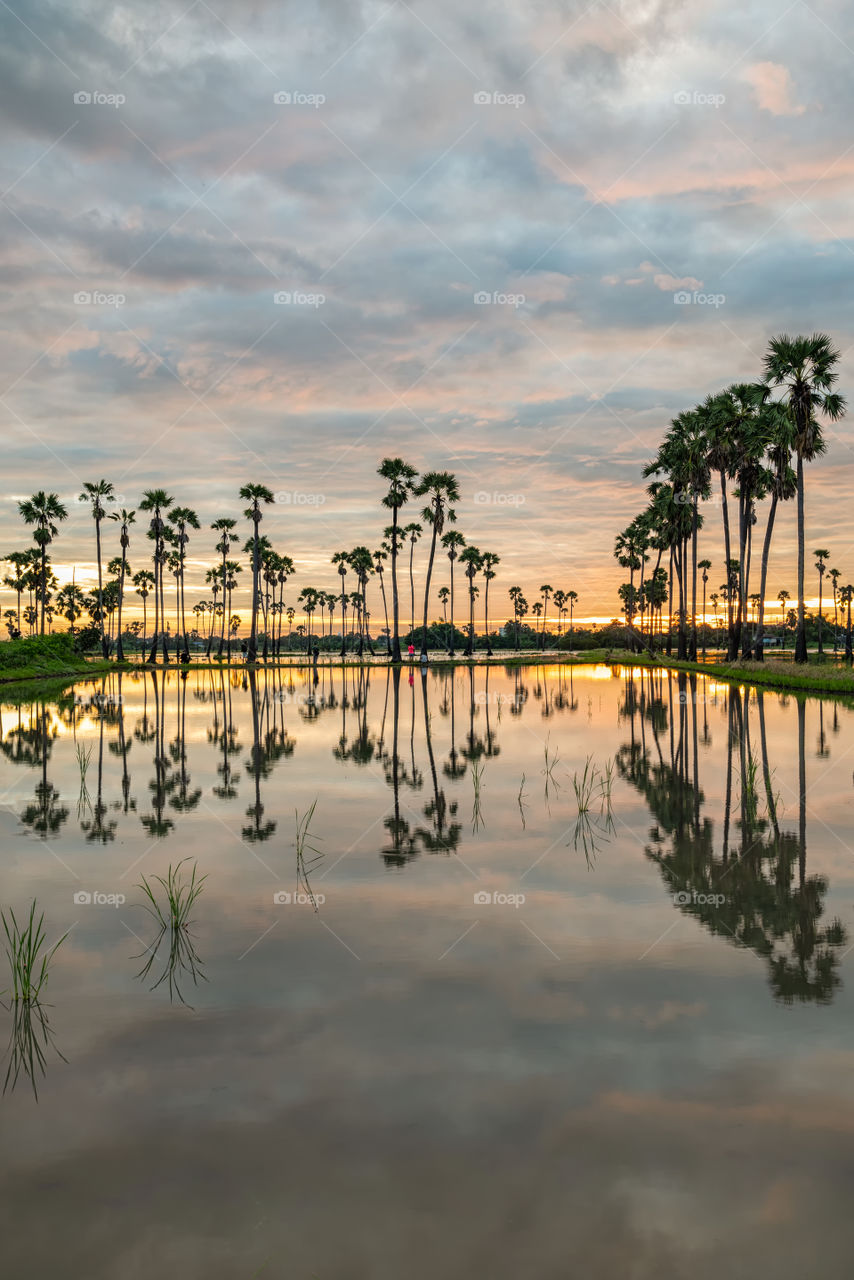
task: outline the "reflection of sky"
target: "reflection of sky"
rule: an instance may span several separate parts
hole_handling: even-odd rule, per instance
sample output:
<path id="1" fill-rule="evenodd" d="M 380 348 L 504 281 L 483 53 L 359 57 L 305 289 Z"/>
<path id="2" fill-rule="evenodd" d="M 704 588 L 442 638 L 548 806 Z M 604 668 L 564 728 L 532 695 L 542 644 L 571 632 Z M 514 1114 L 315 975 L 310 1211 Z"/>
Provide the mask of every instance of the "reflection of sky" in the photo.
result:
<path id="1" fill-rule="evenodd" d="M 154 848 L 139 821 L 148 811 L 154 742 L 132 741 L 145 707 L 154 715 L 152 680 L 121 681 L 134 813 L 109 812 L 118 825 L 112 844 L 86 844 L 76 818 L 77 764 L 70 725 L 55 740 L 47 774 L 71 813 L 59 836 L 39 844 L 3 812 L 4 900 L 23 907 L 36 894 L 52 935 L 71 928 L 51 975 L 52 1024 L 69 1065 L 52 1062 L 37 1109 L 23 1087 L 4 1101 L 5 1167 L 19 1175 L 3 1199 L 19 1230 L 34 1206 L 54 1224 L 50 1241 L 37 1231 L 28 1246 L 46 1269 L 71 1258 L 72 1273 L 135 1280 L 143 1255 L 200 1276 L 225 1274 L 238 1256 L 256 1265 L 289 1240 L 294 1274 L 347 1275 L 341 1237 L 366 1260 L 361 1274 L 404 1273 L 517 1276 L 523 1241 L 541 1274 L 555 1274 L 570 1228 L 575 1256 L 607 1275 L 616 1258 L 645 1259 L 651 1274 L 719 1276 L 721 1257 L 752 1261 L 754 1273 L 793 1276 L 810 1249 L 820 1248 L 826 1274 L 841 1276 L 842 1154 L 851 1125 L 850 957 L 842 963 L 843 985 L 829 1008 L 775 1005 L 761 960 L 676 910 L 659 873 L 643 854 L 653 819 L 634 789 L 614 782 L 615 832 L 590 869 L 571 847 L 573 812 L 569 775 L 591 755 L 600 766 L 630 739 L 623 678 L 554 669 L 520 675 L 529 696 L 519 716 L 510 715 L 515 675 L 482 670 L 453 677 L 456 750 L 466 749 L 473 704 L 475 734 L 485 738 L 487 711 L 496 755 L 481 757 L 483 828 L 473 835 L 471 773 L 453 782 L 441 772 L 451 746 L 451 680 L 432 671 L 428 679 L 429 725 L 440 781 L 464 828 L 458 851 L 387 870 L 380 857 L 394 798 L 377 761 L 363 767 L 332 757 L 341 733 L 341 707 L 306 721 L 299 701 L 274 704 L 297 745 L 260 784 L 265 817 L 278 825 L 269 842 L 248 845 L 239 838 L 254 791 L 246 770 L 253 732 L 248 695 L 236 686 L 230 694 L 239 743 L 237 799 L 218 801 L 213 704 L 197 698 L 212 681 L 194 672 L 186 683 L 187 772 L 201 802 Z M 188 992 L 192 1013 L 135 982 L 136 956 L 152 934 L 133 885 L 187 855 L 210 877 L 198 905 L 195 938 L 209 981 Z M 850 806 L 850 711 L 823 705 L 830 757 L 818 760 L 819 705 L 806 707 L 808 873 L 830 878 L 826 912 L 852 924 L 850 856 L 843 845 Z M 713 821 L 719 854 L 728 729 L 723 689 L 697 705 L 703 814 Z M 768 751 L 785 827 L 797 824 L 797 710 L 794 700 L 765 694 Z M 276 889 L 294 890 L 294 808 L 302 814 L 317 795 L 317 842 L 326 855 L 312 886 L 326 897 L 320 911 L 272 903 Z M 419 678 L 414 687 L 414 754 L 422 789 L 401 788 L 401 815 L 417 826 L 432 794 Z M 373 671 L 367 709 L 368 730 L 392 750 L 394 694 L 383 671 Z M 20 813 L 39 775 L 3 759 L 0 789 Z M 104 732 L 103 798 L 121 803 L 117 726 Z M 87 783 L 95 801 L 101 726 L 90 716 L 77 726 L 77 742 L 93 748 Z M 397 750 L 409 770 L 412 694 L 403 673 Z M 124 907 L 77 907 L 71 897 L 78 888 L 127 893 Z M 170 675 L 164 704 L 167 754 L 178 722 L 177 679 Z M 521 907 L 473 904 L 481 891 L 526 894 Z M 546 743 L 558 784 L 546 798 L 542 771 Z M 3 707 L 5 741 L 20 712 Z M 110 1267 L 88 1261 L 91 1250 L 109 1251 Z M 526 828 L 516 801 L 523 772 Z M 750 711 L 752 740 L 758 745 L 756 704 Z"/>
<path id="2" fill-rule="evenodd" d="M 4 156 L 2 173 L 4 476 L 0 547 L 23 543 L 12 500 L 44 484 L 72 501 L 84 481 L 106 476 L 132 507 L 144 489 L 163 482 L 201 514 L 204 532 L 190 539 L 190 599 L 198 598 L 212 554 L 211 518 L 241 513 L 238 486 L 252 478 L 291 498 L 266 514 L 264 527 L 278 549 L 295 557 L 300 585 L 334 586 L 329 555 L 358 541 L 380 541 L 378 460 L 400 452 L 421 469 L 451 467 L 461 480 L 460 528 L 469 539 L 502 555 L 495 601 L 519 581 L 532 603 L 545 565 L 552 585 L 579 591 L 579 615 L 611 616 L 622 574 L 609 558 L 614 536 L 643 503 L 641 472 L 670 417 L 730 382 L 755 378 L 770 333 L 830 330 L 843 352 L 851 348 L 850 39 L 843 5 L 676 6 L 663 4 L 524 5 L 515 0 L 468 7 L 384 2 L 166 4 L 44 3 L 0 6 Z M 835 498 L 851 488 L 850 427 L 833 427 L 828 456 L 809 467 L 809 546 L 829 546 L 846 574 L 847 508 Z M 75 506 L 56 553 L 61 573 L 91 588 L 96 580 L 90 518 Z M 768 590 L 794 590 L 794 515 L 789 503 L 778 517 Z M 723 562 L 717 507 L 708 506 L 706 550 L 716 567 Z M 324 95 L 323 105 L 275 105 L 276 92 Z M 325 295 L 322 306 L 273 303 L 278 292 Z M 79 92 L 124 95 L 120 106 L 74 103 Z M 482 93 L 525 95 L 519 106 L 476 103 Z M 474 303 L 477 294 L 525 296 L 521 305 Z M 96 293 L 124 296 L 122 306 L 72 301 Z M 678 292 L 726 301 L 674 304 Z M 117 551 L 115 527 L 107 528 L 107 554 Z M 248 607 L 245 574 L 237 606 Z M 143 545 L 134 530 L 131 563 Z"/>

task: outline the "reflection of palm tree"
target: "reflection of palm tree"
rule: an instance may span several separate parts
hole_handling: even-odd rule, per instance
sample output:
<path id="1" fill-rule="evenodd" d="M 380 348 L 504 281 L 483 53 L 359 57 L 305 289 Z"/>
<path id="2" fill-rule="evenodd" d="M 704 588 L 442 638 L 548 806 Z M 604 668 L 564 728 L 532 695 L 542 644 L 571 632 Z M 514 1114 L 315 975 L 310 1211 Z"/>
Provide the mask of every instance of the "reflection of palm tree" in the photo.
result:
<path id="1" fill-rule="evenodd" d="M 644 797 L 656 822 L 646 854 L 659 868 L 680 910 L 696 919 L 711 932 L 751 950 L 767 963 L 771 988 L 777 1000 L 828 1002 L 838 985 L 839 948 L 847 939 L 841 923 L 820 924 L 827 881 L 806 875 L 806 781 L 803 701 L 799 707 L 799 833 L 779 832 L 768 764 L 763 705 L 758 698 L 762 760 L 767 814 L 761 814 L 753 782 L 754 771 L 749 728 L 749 702 L 743 702 L 739 688 L 729 689 L 729 729 L 723 850 L 716 854 L 712 819 L 703 817 L 696 762 L 691 768 L 689 742 L 696 758 L 697 734 L 686 726 L 687 702 L 680 700 L 678 742 L 674 718 L 670 716 L 670 764 L 659 754 L 658 763 L 651 763 L 646 748 L 635 739 L 618 752 L 617 769 Z M 737 748 L 740 761 L 740 850 L 734 860 L 727 852 L 732 789 L 732 758 Z M 696 700 L 691 698 L 692 717 L 696 718 Z M 643 710 L 639 700 L 631 715 Z"/>

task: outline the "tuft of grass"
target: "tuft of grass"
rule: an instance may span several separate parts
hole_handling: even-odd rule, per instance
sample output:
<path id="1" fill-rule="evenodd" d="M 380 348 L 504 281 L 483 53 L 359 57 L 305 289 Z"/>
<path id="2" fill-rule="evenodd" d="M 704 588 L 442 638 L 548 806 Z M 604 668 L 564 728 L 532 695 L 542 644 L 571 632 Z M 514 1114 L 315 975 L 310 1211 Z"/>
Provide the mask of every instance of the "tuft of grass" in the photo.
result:
<path id="1" fill-rule="evenodd" d="M 147 897 L 146 909 L 150 912 L 162 929 L 187 929 L 191 910 L 203 889 L 207 875 L 197 878 L 197 863 L 193 863 L 192 869 L 189 879 L 181 869 L 190 858 L 184 858 L 173 867 L 170 863 L 165 877 L 156 876 L 152 878 L 159 883 L 165 893 L 165 902 L 162 906 L 148 880 L 143 875 L 141 883 L 137 886 Z"/>
<path id="2" fill-rule="evenodd" d="M 36 902 L 34 898 L 26 923 L 20 926 L 13 910 L 0 912 L 0 918 L 6 938 L 6 953 L 10 965 L 12 986 L 8 989 L 13 1003 L 22 1002 L 32 1004 L 38 1000 L 40 992 L 47 982 L 51 963 L 57 950 L 68 935 L 64 934 L 50 949 L 46 948 L 43 913 L 36 919 Z"/>
<path id="3" fill-rule="evenodd" d="M 526 822 L 524 809 L 525 801 L 525 797 L 524 788 L 526 777 L 525 773 L 523 772 L 520 783 L 517 801 L 522 821 L 523 830 L 526 829 Z"/>
<path id="4" fill-rule="evenodd" d="M 583 771 L 580 773 L 576 770 L 572 775 L 572 782 L 579 814 L 589 813 L 599 777 L 599 769 L 593 762 L 593 758 L 591 754 L 586 759 Z"/>
<path id="5" fill-rule="evenodd" d="M 601 770 L 593 761 L 593 755 L 588 755 L 582 772 L 576 771 L 572 774 L 572 783 L 579 815 L 589 813 L 594 803 L 598 800 L 600 814 L 606 814 L 610 822 L 612 810 L 612 790 L 615 773 L 614 762 L 609 759 Z"/>

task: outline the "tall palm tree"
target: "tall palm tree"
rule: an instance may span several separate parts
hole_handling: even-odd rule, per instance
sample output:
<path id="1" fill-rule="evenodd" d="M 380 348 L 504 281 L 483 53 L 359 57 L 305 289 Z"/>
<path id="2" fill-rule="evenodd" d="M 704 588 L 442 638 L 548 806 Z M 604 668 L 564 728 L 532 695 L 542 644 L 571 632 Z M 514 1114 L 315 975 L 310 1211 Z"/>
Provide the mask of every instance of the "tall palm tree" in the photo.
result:
<path id="1" fill-rule="evenodd" d="M 515 585 L 508 589 L 508 594 L 513 606 L 516 637 L 516 648 L 518 653 L 520 647 L 520 627 L 519 602 L 523 598 L 522 587 Z"/>
<path id="2" fill-rule="evenodd" d="M 171 512 L 171 518 L 175 522 L 178 570 L 177 583 L 179 602 L 180 626 L 183 645 L 180 656 L 182 662 L 188 664 L 190 660 L 188 636 L 186 622 L 184 582 L 185 578 L 186 546 L 189 539 L 187 528 L 198 530 L 200 526 L 197 514 L 188 507 L 174 507 Z"/>
<path id="3" fill-rule="evenodd" d="M 449 588 L 446 586 L 442 586 L 437 593 L 437 597 L 442 607 L 443 613 L 443 623 L 445 631 L 445 642 L 447 647 L 447 634 L 448 618 L 447 614 L 449 597 Z M 424 659 L 424 654 L 422 651 L 422 662 Z"/>
<path id="4" fill-rule="evenodd" d="M 704 558 L 698 562 L 698 568 L 702 570 L 703 597 L 702 602 L 702 625 L 703 629 L 702 634 L 702 654 L 704 661 L 706 654 L 706 594 L 708 578 L 708 571 L 711 567 L 711 560 Z"/>
<path id="5" fill-rule="evenodd" d="M 260 554 L 259 527 L 262 517 L 261 504 L 272 504 L 275 497 L 267 486 L 249 483 L 242 486 L 239 491 L 239 496 L 250 503 L 243 513 L 253 524 L 252 549 L 252 604 L 250 634 L 247 646 L 247 662 L 255 662 L 257 658 L 257 621 L 259 601 L 260 569 Z"/>
<path id="6" fill-rule="evenodd" d="M 539 590 L 543 597 L 542 628 L 541 650 L 544 652 L 545 646 L 545 632 L 547 616 L 547 609 L 549 596 L 552 592 L 552 588 L 550 584 L 545 584 L 540 586 Z"/>
<path id="7" fill-rule="evenodd" d="M 816 569 L 818 573 L 819 580 L 818 629 L 818 655 L 822 656 L 824 652 L 823 646 L 822 623 L 822 597 L 823 579 L 829 557 L 829 551 L 826 549 L 817 549 L 813 553 L 816 563 Z"/>
<path id="8" fill-rule="evenodd" d="M 788 406 L 777 402 L 763 404 L 756 426 L 761 440 L 765 446 L 768 463 L 767 486 L 771 496 L 763 545 L 760 578 L 758 617 L 754 647 L 754 659 L 764 661 L 764 617 L 766 586 L 771 543 L 777 507 L 780 501 L 787 501 L 794 497 L 796 492 L 796 477 L 791 465 L 791 456 L 794 445 L 794 422 Z"/>
<path id="9" fill-rule="evenodd" d="M 837 365 L 841 356 L 827 334 L 817 333 L 811 336 L 791 337 L 785 334 L 772 339 L 765 357 L 765 380 L 768 386 L 785 388 L 784 397 L 791 409 L 795 423 L 795 437 L 798 537 L 798 614 L 795 661 L 807 662 L 804 593 L 805 543 L 804 484 L 803 462 L 810 462 L 824 452 L 825 444 L 816 414 L 822 414 L 831 421 L 837 421 L 844 415 L 846 406 L 845 398 L 833 389 L 838 379 Z"/>
<path id="10" fill-rule="evenodd" d="M 221 556 L 220 579 L 224 593 L 226 572 L 225 568 L 230 550 L 239 540 L 238 536 L 234 531 L 236 527 L 236 520 L 226 517 L 220 517 L 211 523 L 211 529 L 220 535 L 215 547 Z M 218 649 L 218 657 L 222 657 L 225 645 L 226 615 L 227 611 L 224 600 Z"/>
<path id="11" fill-rule="evenodd" d="M 573 590 L 569 590 L 566 594 L 567 599 L 569 602 L 570 619 L 569 636 L 569 647 L 571 651 L 572 646 L 573 616 L 574 605 L 578 598 L 578 594 Z"/>
<path id="12" fill-rule="evenodd" d="M 17 597 L 16 624 L 20 632 L 22 624 L 21 603 L 22 592 L 26 589 L 27 577 L 27 568 L 30 558 L 30 550 L 25 551 L 16 551 L 8 554 L 3 558 L 13 567 L 13 574 L 3 578 L 3 585 L 15 592 Z"/>
<path id="13" fill-rule="evenodd" d="M 368 628 L 366 593 L 368 578 L 374 571 L 374 559 L 369 549 L 363 545 L 359 545 L 350 552 L 349 559 L 350 566 L 356 575 L 359 586 L 359 625 L 358 654 L 361 658 L 363 651 L 363 642 L 367 643 L 369 651 L 373 656 L 374 652 Z"/>
<path id="14" fill-rule="evenodd" d="M 562 636 L 562 625 L 565 612 L 566 600 L 566 594 L 563 590 L 559 589 L 553 593 L 553 603 L 557 610 L 558 614 L 558 647 L 560 647 L 560 643 Z"/>
<path id="15" fill-rule="evenodd" d="M 347 594 L 345 587 L 345 579 L 349 565 L 349 553 L 345 551 L 339 551 L 332 556 L 331 561 L 337 568 L 340 578 L 341 589 L 340 600 L 342 611 L 342 639 L 340 655 L 344 659 L 346 652 L 346 616 Z"/>
<path id="16" fill-rule="evenodd" d="M 40 625 L 40 634 L 44 635 L 45 608 L 48 585 L 47 550 L 58 533 L 58 524 L 67 518 L 68 514 L 67 510 L 60 500 L 58 494 L 39 491 L 30 498 L 18 502 L 19 513 L 27 525 L 35 526 L 33 536 L 39 552 Z"/>
<path id="17" fill-rule="evenodd" d="M 841 573 L 838 569 L 834 568 L 829 571 L 829 575 L 831 579 L 832 585 L 834 612 L 834 654 L 836 654 L 838 645 L 838 617 L 839 613 L 838 598 L 838 584 Z"/>
<path id="18" fill-rule="evenodd" d="M 96 482 L 85 482 L 79 498 L 80 502 L 91 502 L 93 519 L 95 523 L 99 603 L 102 596 L 101 522 L 106 516 L 104 501 L 114 498 L 114 485 L 102 479 Z M 103 659 L 109 655 L 104 628 L 104 609 L 100 608 L 100 623 L 102 654 Z"/>
<path id="19" fill-rule="evenodd" d="M 140 570 L 132 576 L 131 580 L 135 588 L 136 593 L 142 599 L 143 605 L 142 656 L 145 660 L 145 653 L 147 614 L 147 598 L 154 586 L 154 574 L 148 570 Z"/>
<path id="20" fill-rule="evenodd" d="M 466 565 L 465 573 L 468 579 L 469 609 L 468 637 L 464 652 L 464 656 L 473 656 L 475 631 L 474 622 L 474 603 L 477 592 L 474 583 L 475 576 L 482 569 L 482 555 L 478 548 L 469 544 L 460 554 L 460 562 Z"/>
<path id="21" fill-rule="evenodd" d="M 406 503 L 414 492 L 417 475 L 416 469 L 399 458 L 385 458 L 378 469 L 378 474 L 389 482 L 388 491 L 382 500 L 383 505 L 392 511 L 391 559 L 393 610 L 393 631 L 391 653 L 392 662 L 399 663 L 401 659 L 399 632 L 399 600 L 397 576 L 397 559 L 399 547 L 398 530 L 398 520 L 400 508 Z"/>
<path id="22" fill-rule="evenodd" d="M 121 565 L 119 579 L 116 656 L 118 661 L 124 662 L 124 653 L 122 639 L 122 614 L 125 578 L 128 571 L 127 558 L 127 550 L 129 543 L 129 536 L 128 531 L 130 524 L 135 522 L 135 510 L 120 509 L 120 511 L 110 513 L 110 518 L 120 524 Z"/>
<path id="23" fill-rule="evenodd" d="M 481 567 L 485 581 L 484 596 L 484 616 L 487 647 L 487 656 L 492 656 L 489 627 L 488 597 L 489 593 L 489 583 L 496 577 L 495 568 L 500 562 L 498 555 L 491 552 L 482 552 L 481 557 Z"/>
<path id="24" fill-rule="evenodd" d="M 414 614 L 415 605 L 414 594 L 414 552 L 415 546 L 423 532 L 423 527 L 418 521 L 412 521 L 403 528 L 404 537 L 408 537 L 410 549 L 409 556 L 409 572 L 411 601 L 410 620 L 410 642 L 414 642 L 415 619 Z"/>
<path id="25" fill-rule="evenodd" d="M 160 626 L 165 630 L 165 619 L 162 615 L 162 595 L 163 565 L 165 558 L 164 546 L 166 526 L 162 513 L 170 508 L 174 501 L 164 488 L 145 490 L 139 509 L 152 512 L 148 536 L 154 542 L 154 580 L 153 584 L 154 606 L 154 624 L 152 644 L 147 660 L 151 664 L 156 662 L 158 638 L 158 616 L 160 615 Z M 164 660 L 168 661 L 164 634 Z"/>
<path id="26" fill-rule="evenodd" d="M 452 473 L 432 471 L 424 474 L 415 491 L 417 496 L 427 498 L 428 502 L 421 512 L 421 519 L 431 528 L 431 543 L 426 576 L 420 661 L 427 662 L 427 632 L 430 589 L 437 541 L 443 534 L 445 522 L 454 523 L 457 515 L 451 504 L 459 501 L 459 493 L 456 478 Z"/>
<path id="27" fill-rule="evenodd" d="M 451 530 L 441 537 L 442 546 L 446 549 L 450 565 L 450 641 L 448 653 L 451 658 L 455 656 L 454 591 L 454 563 L 465 546 L 465 538 L 456 530 Z"/>

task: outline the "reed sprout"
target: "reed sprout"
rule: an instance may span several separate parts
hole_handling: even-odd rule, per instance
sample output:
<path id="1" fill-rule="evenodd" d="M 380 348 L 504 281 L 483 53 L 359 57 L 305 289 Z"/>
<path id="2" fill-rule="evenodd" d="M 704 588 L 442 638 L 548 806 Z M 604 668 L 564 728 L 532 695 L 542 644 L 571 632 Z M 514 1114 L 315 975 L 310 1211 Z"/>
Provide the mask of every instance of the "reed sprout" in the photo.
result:
<path id="1" fill-rule="evenodd" d="M 50 967 L 56 952 L 66 937 L 67 932 L 50 948 L 46 947 L 43 912 L 36 920 L 36 902 L 34 898 L 26 923 L 20 925 L 12 909 L 0 912 L 0 916 L 6 940 L 6 951 L 11 973 L 11 986 L 8 990 L 13 1002 L 35 1003 L 48 980 Z"/>

